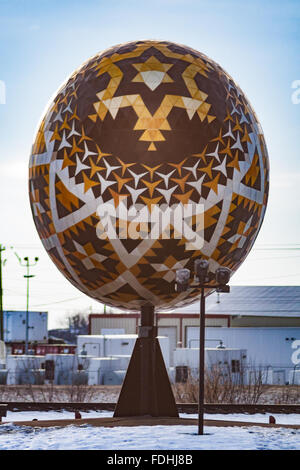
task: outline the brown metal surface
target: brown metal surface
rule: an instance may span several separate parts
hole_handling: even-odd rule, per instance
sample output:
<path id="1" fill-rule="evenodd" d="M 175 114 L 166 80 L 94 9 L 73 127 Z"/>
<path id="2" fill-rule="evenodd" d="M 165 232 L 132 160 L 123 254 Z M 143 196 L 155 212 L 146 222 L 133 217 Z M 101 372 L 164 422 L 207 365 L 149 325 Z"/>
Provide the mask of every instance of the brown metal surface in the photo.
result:
<path id="1" fill-rule="evenodd" d="M 154 337 L 139 337 L 136 342 L 131 359 L 120 394 L 114 415 L 114 417 L 147 415 L 156 416 L 178 416 L 177 408 L 168 375 L 165 366 L 158 339 Z"/>
<path id="2" fill-rule="evenodd" d="M 42 420 L 26 421 L 20 421 L 11 423 L 17 426 L 44 427 L 62 427 L 70 425 L 80 425 L 87 424 L 99 427 L 134 426 L 153 426 L 162 425 L 166 426 L 179 425 L 197 425 L 198 423 L 197 419 L 169 417 L 160 418 L 148 416 L 138 416 L 140 417 L 122 418 L 101 418 L 79 419 Z M 204 420 L 204 426 L 231 427 L 258 427 L 277 428 L 300 429 L 300 425 L 290 424 L 275 424 L 254 422 L 240 421 L 214 420 Z"/>
<path id="3" fill-rule="evenodd" d="M 2 417 L 6 417 L 7 409 L 7 404 L 0 404 L 0 423 L 2 419 Z"/>
<path id="4" fill-rule="evenodd" d="M 110 402 L 91 402 L 87 403 L 81 402 L 25 402 L 12 402 L 0 403 L 0 405 L 7 405 L 7 411 L 55 411 L 62 410 L 73 411 L 77 410 L 82 411 L 114 411 L 116 407 L 116 403 Z M 204 404 L 204 410 L 206 414 L 233 414 L 237 413 L 242 414 L 268 413 L 281 414 L 300 414 L 300 404 L 258 404 L 254 405 L 248 404 L 216 404 L 210 403 L 208 404 Z M 196 414 L 198 409 L 198 403 L 176 403 L 178 413 Z"/>
<path id="5" fill-rule="evenodd" d="M 175 400 L 157 336 L 157 328 L 154 324 L 154 305 L 146 304 L 141 307 L 141 325 L 139 329 L 139 336 L 136 341 L 129 365 L 114 413 L 114 417 L 124 417 L 148 415 L 157 417 L 159 416 L 178 417 L 178 413 Z"/>

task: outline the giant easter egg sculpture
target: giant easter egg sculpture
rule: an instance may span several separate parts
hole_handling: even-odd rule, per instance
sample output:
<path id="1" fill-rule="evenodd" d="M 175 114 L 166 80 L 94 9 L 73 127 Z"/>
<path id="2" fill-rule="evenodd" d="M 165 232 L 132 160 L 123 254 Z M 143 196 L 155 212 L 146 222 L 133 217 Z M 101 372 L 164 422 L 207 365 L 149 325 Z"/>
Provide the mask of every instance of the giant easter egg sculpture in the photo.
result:
<path id="1" fill-rule="evenodd" d="M 174 287 L 175 271 L 183 266 L 192 270 L 195 258 L 208 259 L 211 278 L 218 266 L 227 266 L 234 272 L 249 253 L 263 221 L 268 195 L 268 155 L 261 127 L 253 110 L 243 92 L 220 66 L 201 53 L 187 47 L 172 43 L 146 40 L 119 45 L 96 55 L 81 66 L 58 91 L 41 122 L 32 150 L 30 162 L 30 199 L 34 220 L 43 245 L 56 265 L 72 284 L 91 297 L 109 305 L 137 311 L 145 300 L 160 308 L 184 305 L 195 300 L 198 291 L 176 293 Z M 151 214 L 155 206 L 184 207 L 190 204 L 202 207 L 203 223 L 198 225 L 192 216 L 181 220 L 192 230 L 200 233 L 204 243 L 191 245 L 184 235 L 179 236 L 175 223 L 163 224 L 155 235 L 143 223 L 135 222 L 134 237 L 127 231 L 131 220 L 122 225 L 118 217 L 100 211 L 108 204 L 117 209 L 126 202 L 128 208 L 138 204 Z M 111 236 L 107 223 L 108 217 L 120 236 Z"/>

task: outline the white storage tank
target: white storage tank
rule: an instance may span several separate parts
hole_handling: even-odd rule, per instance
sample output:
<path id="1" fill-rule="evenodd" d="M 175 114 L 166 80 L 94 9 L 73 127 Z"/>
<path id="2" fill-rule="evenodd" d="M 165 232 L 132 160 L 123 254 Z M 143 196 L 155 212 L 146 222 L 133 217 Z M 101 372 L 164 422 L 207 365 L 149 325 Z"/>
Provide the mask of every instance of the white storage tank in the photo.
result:
<path id="1" fill-rule="evenodd" d="M 73 370 L 71 376 L 71 384 L 76 385 L 87 385 L 88 383 L 88 372 L 90 361 L 92 358 L 92 356 L 82 355 L 78 355 L 80 356 L 75 356 L 75 361 Z"/>
<path id="2" fill-rule="evenodd" d="M 205 369 L 213 373 L 220 372 L 225 377 L 231 377 L 234 381 L 241 380 L 244 376 L 246 368 L 247 355 L 247 351 L 243 349 L 215 348 L 205 348 Z M 187 367 L 192 377 L 197 378 L 199 373 L 199 348 L 177 348 L 174 352 L 174 368 Z"/>
<path id="3" fill-rule="evenodd" d="M 4 333 L 4 342 L 18 342 L 25 341 L 26 337 L 26 311 L 3 311 Z M 48 339 L 48 312 L 42 312 L 28 311 L 28 340 L 31 342 L 35 341 L 42 342 Z"/>
<path id="4" fill-rule="evenodd" d="M 169 378 L 169 379 L 171 383 L 175 383 L 176 381 L 176 369 L 175 367 L 171 367 L 167 370 Z"/>
<path id="5" fill-rule="evenodd" d="M 125 329 L 123 328 L 101 328 L 100 333 L 102 335 L 120 335 L 125 334 Z"/>
<path id="6" fill-rule="evenodd" d="M 231 348 L 222 348 L 205 348 L 205 360 L 207 368 L 211 368 L 216 365 L 216 364 L 224 369 L 228 368 L 232 373 L 238 373 L 245 370 L 246 365 L 247 361 L 247 352 L 245 349 Z"/>
<path id="7" fill-rule="evenodd" d="M 8 373 L 7 369 L 0 369 L 0 385 L 6 385 L 7 383 L 7 377 Z"/>
<path id="8" fill-rule="evenodd" d="M 138 335 L 104 335 L 104 357 L 116 355 L 131 355 Z"/>
<path id="9" fill-rule="evenodd" d="M 131 356 L 137 339 L 139 335 L 114 335 L 77 335 L 77 353 L 82 355 L 84 351 L 88 355 L 101 358 L 102 357 L 108 357 Z M 159 336 L 158 338 L 167 370 L 169 367 L 170 362 L 169 341 L 169 337 Z"/>
<path id="10" fill-rule="evenodd" d="M 112 357 L 120 360 L 120 370 L 126 371 L 128 367 L 131 357 L 131 355 L 113 355 Z"/>
<path id="11" fill-rule="evenodd" d="M 245 384 L 255 385 L 256 384 L 260 383 L 265 385 L 267 384 L 272 385 L 277 383 L 273 381 L 276 381 L 276 371 L 274 375 L 274 373 L 273 369 L 271 366 L 265 367 L 256 367 L 248 366 L 246 369 L 245 380 Z"/>
<path id="12" fill-rule="evenodd" d="M 82 355 L 78 355 L 76 356 L 75 357 L 75 366 L 76 366 L 78 370 L 88 370 L 90 362 L 90 361 L 93 357 L 94 356 Z"/>
<path id="13" fill-rule="evenodd" d="M 6 363 L 6 349 L 4 341 L 1 341 L 0 339 L 0 369 L 5 367 Z"/>
<path id="14" fill-rule="evenodd" d="M 77 356 L 73 354 L 49 354 L 51 353 L 45 355 L 45 379 L 47 383 L 52 383 L 58 385 L 86 385 L 88 382 L 88 375 L 87 371 L 89 367 L 91 356 L 81 355 L 83 356 Z"/>
<path id="15" fill-rule="evenodd" d="M 199 349 L 195 348 L 178 348 L 176 349 L 175 349 L 173 354 L 174 362 L 174 367 L 183 366 L 187 366 L 191 369 L 193 369 L 198 368 L 199 364 Z"/>
<path id="16" fill-rule="evenodd" d="M 287 369 L 280 369 L 274 368 L 272 373 L 273 377 L 272 384 L 275 385 L 283 385 L 288 384 L 288 373 Z"/>
<path id="17" fill-rule="evenodd" d="M 73 372 L 78 370 L 78 362 L 77 357 L 73 354 L 49 354 L 44 355 L 45 367 L 45 379 L 47 383 L 52 382 L 56 385 L 71 385 L 72 383 Z M 54 371 L 52 376 L 51 371 Z"/>
<path id="18" fill-rule="evenodd" d="M 17 371 L 18 367 L 18 364 L 17 359 L 21 356 L 13 355 L 8 355 L 7 358 L 7 372 L 8 370 L 7 377 L 7 385 L 16 385 L 18 382 L 18 376 L 19 372 Z"/>
<path id="19" fill-rule="evenodd" d="M 120 370 L 120 359 L 112 357 L 103 357 L 101 358 L 91 358 L 88 370 L 88 385 L 103 385 L 103 376 L 106 371 L 111 370 Z"/>
<path id="20" fill-rule="evenodd" d="M 6 360 L 7 374 L 7 385 L 16 385 L 26 383 L 26 376 L 30 382 L 30 383 L 34 383 L 36 377 L 36 383 L 42 383 L 43 379 L 42 365 L 44 361 L 44 356 L 30 355 L 8 355 Z"/>
<path id="21" fill-rule="evenodd" d="M 115 371 L 105 371 L 103 375 L 103 385 L 122 385 L 123 382 L 126 374 L 126 371 L 124 370 L 117 370 Z"/>
<path id="22" fill-rule="evenodd" d="M 275 369 L 291 368 L 295 366 L 300 359 L 300 327 L 222 327 L 218 328 L 210 327 L 206 327 L 206 342 L 205 346 L 213 347 L 217 347 L 221 340 L 227 348 L 247 349 L 248 362 L 257 367 L 263 367 L 271 366 Z M 187 346 L 199 347 L 199 327 L 187 327 Z"/>
<path id="23" fill-rule="evenodd" d="M 81 354 L 85 351 L 89 355 L 96 357 L 106 357 L 114 355 L 131 355 L 137 336 L 138 335 L 126 335 L 115 334 L 111 335 L 79 335 L 77 338 L 77 353 Z"/>
<path id="24" fill-rule="evenodd" d="M 20 371 L 18 380 L 18 384 L 21 385 L 27 385 L 29 384 L 34 385 L 43 385 L 45 380 L 45 370 L 43 369 L 32 369 L 24 371 Z"/>
<path id="25" fill-rule="evenodd" d="M 88 385 L 88 371 L 86 370 L 76 370 L 71 372 L 70 384 L 75 385 Z"/>
<path id="26" fill-rule="evenodd" d="M 157 336 L 158 339 L 163 357 L 167 371 L 169 369 L 170 365 L 170 350 L 169 341 L 170 341 L 168 336 Z"/>
<path id="27" fill-rule="evenodd" d="M 289 371 L 289 384 L 292 385 L 300 385 L 300 370 L 295 368 Z"/>
<path id="28" fill-rule="evenodd" d="M 104 335 L 77 335 L 77 354 L 82 355 L 86 354 L 86 355 L 94 357 L 104 357 Z"/>

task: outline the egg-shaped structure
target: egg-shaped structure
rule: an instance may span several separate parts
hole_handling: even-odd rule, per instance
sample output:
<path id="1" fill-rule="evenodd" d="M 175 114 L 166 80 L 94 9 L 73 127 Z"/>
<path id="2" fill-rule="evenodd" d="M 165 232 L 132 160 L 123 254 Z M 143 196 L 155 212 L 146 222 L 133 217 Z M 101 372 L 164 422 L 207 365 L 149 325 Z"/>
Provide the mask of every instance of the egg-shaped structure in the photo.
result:
<path id="1" fill-rule="evenodd" d="M 203 54 L 185 46 L 163 41 L 145 40 L 118 45 L 94 56 L 77 69 L 57 92 L 41 122 L 33 145 L 30 163 L 29 192 L 34 221 L 43 244 L 58 269 L 80 290 L 91 297 L 109 305 L 138 311 L 142 302 L 147 301 L 162 309 L 194 302 L 197 291 L 177 293 L 174 288 L 176 270 L 183 267 L 193 270 L 194 260 L 200 258 L 209 260 L 210 278 L 219 266 L 229 267 L 234 273 L 251 249 L 262 223 L 267 203 L 269 163 L 262 129 L 252 108 L 242 91 L 220 66 Z M 158 210 L 160 219 L 152 220 Z"/>

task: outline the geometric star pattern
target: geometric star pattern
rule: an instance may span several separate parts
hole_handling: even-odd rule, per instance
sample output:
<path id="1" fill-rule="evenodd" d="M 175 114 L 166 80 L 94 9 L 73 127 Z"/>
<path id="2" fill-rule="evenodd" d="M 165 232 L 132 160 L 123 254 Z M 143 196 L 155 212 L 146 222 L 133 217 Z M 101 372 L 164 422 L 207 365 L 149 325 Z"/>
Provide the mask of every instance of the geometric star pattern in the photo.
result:
<path id="1" fill-rule="evenodd" d="M 267 205 L 269 182 L 269 161 L 262 129 L 248 100 L 230 76 L 216 63 L 198 51 L 174 43 L 146 40 L 119 45 L 96 55 L 84 63 L 62 86 L 42 119 L 33 145 L 30 159 L 29 192 L 34 221 L 43 244 L 58 269 L 82 292 L 101 302 L 129 310 L 138 310 L 146 300 L 161 310 L 194 302 L 198 293 L 192 289 L 183 293 L 176 293 L 174 287 L 175 271 L 181 267 L 193 268 L 194 260 L 200 257 L 209 261 L 209 275 L 213 291 L 213 274 L 219 266 L 227 266 L 234 272 L 244 260 L 252 247 L 262 223 Z M 138 203 L 150 212 L 153 205 L 194 204 L 204 207 L 204 226 L 198 229 L 192 219 L 187 223 L 204 237 L 202 249 L 187 248 L 187 240 L 175 237 L 176 227 L 172 224 L 162 228 L 158 236 L 138 239 L 133 237 L 122 238 L 124 227 L 119 220 L 119 239 L 100 239 L 97 230 L 103 223 L 96 210 L 108 201 L 115 207 L 121 207 L 125 200 L 128 206 Z M 137 223 L 136 230 L 147 232 L 147 228 Z"/>

